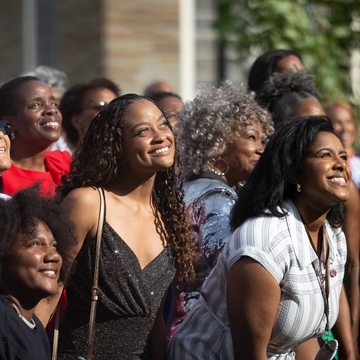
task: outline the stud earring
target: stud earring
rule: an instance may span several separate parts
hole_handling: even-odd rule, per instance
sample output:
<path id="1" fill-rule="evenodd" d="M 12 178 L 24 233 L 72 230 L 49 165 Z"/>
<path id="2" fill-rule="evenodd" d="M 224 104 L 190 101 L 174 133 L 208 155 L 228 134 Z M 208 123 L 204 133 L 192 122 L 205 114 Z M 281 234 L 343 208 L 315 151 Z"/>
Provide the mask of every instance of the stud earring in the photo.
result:
<path id="1" fill-rule="evenodd" d="M 13 132 L 11 132 L 10 136 L 11 140 L 14 140 L 15 138 L 15 133 Z"/>
<path id="2" fill-rule="evenodd" d="M 296 185 L 296 189 L 298 193 L 299 191 L 299 194 L 302 190 L 301 185 L 299 183 Z"/>

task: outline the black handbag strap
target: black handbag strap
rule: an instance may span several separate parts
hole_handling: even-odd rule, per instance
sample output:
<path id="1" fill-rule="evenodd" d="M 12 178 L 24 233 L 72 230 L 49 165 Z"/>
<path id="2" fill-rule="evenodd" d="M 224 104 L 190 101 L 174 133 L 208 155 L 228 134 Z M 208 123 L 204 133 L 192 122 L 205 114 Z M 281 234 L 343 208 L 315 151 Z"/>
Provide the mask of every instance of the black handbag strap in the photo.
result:
<path id="1" fill-rule="evenodd" d="M 99 214 L 97 234 L 96 247 L 93 284 L 91 298 L 91 305 L 89 323 L 88 349 L 87 356 L 87 360 L 91 360 L 92 358 L 93 347 L 96 315 L 96 308 L 98 297 L 98 281 L 99 273 L 100 253 L 101 241 L 103 228 L 104 216 L 105 211 L 104 208 L 104 192 L 102 188 L 98 188 L 99 193 L 100 197 L 100 209 Z"/>

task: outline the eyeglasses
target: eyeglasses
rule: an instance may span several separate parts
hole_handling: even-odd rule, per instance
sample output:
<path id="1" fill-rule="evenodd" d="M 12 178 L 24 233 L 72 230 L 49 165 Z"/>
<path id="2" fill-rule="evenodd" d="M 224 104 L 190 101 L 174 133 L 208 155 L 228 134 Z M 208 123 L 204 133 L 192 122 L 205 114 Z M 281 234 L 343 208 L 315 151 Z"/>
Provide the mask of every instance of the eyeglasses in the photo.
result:
<path id="1" fill-rule="evenodd" d="M 8 121 L 4 120 L 0 120 L 0 132 L 1 132 L 5 135 L 10 135 L 10 126 Z"/>
<path id="2" fill-rule="evenodd" d="M 108 105 L 109 104 L 104 101 L 101 101 L 97 102 L 90 102 L 90 104 L 84 107 L 86 108 L 83 109 L 87 109 L 90 108 L 95 109 L 100 111 L 108 106 Z"/>

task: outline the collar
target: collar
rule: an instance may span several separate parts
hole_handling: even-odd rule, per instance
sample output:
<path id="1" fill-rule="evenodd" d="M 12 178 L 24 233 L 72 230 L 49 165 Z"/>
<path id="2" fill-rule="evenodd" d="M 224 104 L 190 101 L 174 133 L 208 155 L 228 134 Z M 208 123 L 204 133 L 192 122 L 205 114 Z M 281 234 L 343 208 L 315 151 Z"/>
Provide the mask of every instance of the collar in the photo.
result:
<path id="1" fill-rule="evenodd" d="M 222 182 L 227 185 L 227 184 L 223 177 L 213 172 L 213 171 L 208 170 L 206 171 L 202 171 L 198 174 L 191 175 L 187 180 L 187 181 L 191 181 L 202 178 L 207 178 L 217 180 Z"/>
<path id="2" fill-rule="evenodd" d="M 285 200 L 282 207 L 288 211 L 288 215 L 294 215 L 285 217 L 294 249 L 296 257 L 298 261 L 300 269 L 302 270 L 315 261 L 318 261 L 318 257 L 309 240 L 299 212 L 294 203 L 290 200 Z M 330 264 L 340 257 L 335 245 L 336 239 L 335 240 L 336 234 L 330 225 L 326 219 L 323 226 L 328 240 Z"/>

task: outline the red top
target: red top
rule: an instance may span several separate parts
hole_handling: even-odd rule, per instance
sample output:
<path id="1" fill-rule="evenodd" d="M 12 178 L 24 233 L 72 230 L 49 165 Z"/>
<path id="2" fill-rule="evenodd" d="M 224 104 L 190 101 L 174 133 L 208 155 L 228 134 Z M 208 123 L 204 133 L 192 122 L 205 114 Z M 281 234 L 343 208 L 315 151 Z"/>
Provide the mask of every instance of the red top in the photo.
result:
<path id="1" fill-rule="evenodd" d="M 56 185 L 61 183 L 61 176 L 68 173 L 70 169 L 71 156 L 69 152 L 56 150 L 57 151 L 47 151 L 45 154 L 45 161 L 44 161 L 47 171 L 45 172 L 23 169 L 13 165 L 6 171 L 2 175 L 3 193 L 12 196 L 18 190 L 29 187 L 38 182 L 41 182 L 41 189 L 44 194 L 50 193 L 55 194 Z"/>

